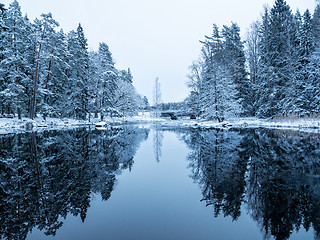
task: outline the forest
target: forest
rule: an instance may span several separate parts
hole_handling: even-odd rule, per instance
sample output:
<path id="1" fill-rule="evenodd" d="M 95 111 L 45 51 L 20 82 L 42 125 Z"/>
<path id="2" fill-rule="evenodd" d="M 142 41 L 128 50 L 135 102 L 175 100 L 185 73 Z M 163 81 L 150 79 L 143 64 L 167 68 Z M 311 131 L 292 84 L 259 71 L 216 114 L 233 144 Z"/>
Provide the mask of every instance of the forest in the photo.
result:
<path id="1" fill-rule="evenodd" d="M 261 19 L 253 23 L 247 33 L 244 42 L 240 36 L 240 28 L 236 23 L 220 28 L 216 25 L 213 25 L 212 35 L 206 36 L 202 43 L 201 55 L 190 67 L 190 72 L 188 76 L 188 85 L 190 89 L 190 94 L 186 101 L 188 107 L 194 113 L 205 118 L 221 121 L 226 118 L 244 116 L 255 116 L 263 118 L 286 117 L 296 118 L 303 117 L 318 117 L 320 112 L 320 77 L 319 73 L 320 61 L 320 5 L 316 6 L 313 15 L 307 9 L 303 14 L 298 11 L 293 14 L 289 5 L 283 0 L 276 0 L 272 8 L 265 7 Z"/>
<path id="2" fill-rule="evenodd" d="M 318 117 L 320 112 L 320 5 L 317 5 L 312 14 L 308 9 L 302 14 L 298 9 L 294 14 L 285 0 L 276 0 L 273 6 L 264 8 L 261 19 L 253 22 L 242 40 L 239 26 L 233 22 L 220 28 L 214 23 L 212 33 L 200 41 L 202 46 L 199 58 L 191 64 L 187 78 L 187 84 L 190 90 L 189 96 L 181 103 L 163 105 L 162 102 L 157 102 L 155 108 L 179 105 L 179 109 L 199 118 L 221 121 L 229 118 L 246 117 L 272 118 L 281 117 L 289 118 Z M 18 2 L 14 0 L 7 8 L 0 3 L 0 113 L 2 117 L 17 116 L 19 120 L 23 116 L 33 119 L 37 116 L 63 118 L 87 119 L 107 116 L 114 117 L 133 116 L 148 105 L 148 100 L 137 93 L 132 82 L 133 78 L 130 68 L 126 70 L 117 69 L 108 45 L 104 42 L 100 43 L 98 51 L 88 51 L 88 43 L 81 25 L 75 30 L 65 34 L 49 12 L 31 22 L 27 16 L 23 16 Z"/>
<path id="3" fill-rule="evenodd" d="M 88 44 L 81 23 L 76 30 L 65 33 L 59 27 L 59 23 L 53 18 L 51 13 L 43 14 L 32 22 L 22 14 L 19 2 L 14 0 L 6 10 L 4 5 L 0 3 L 0 116 L 11 116 L 16 115 L 20 120 L 22 116 L 34 119 L 39 113 L 45 120 L 47 116 L 54 117 L 64 117 L 80 119 L 90 118 L 90 114 L 105 116 L 129 116 L 135 114 L 137 110 L 143 104 L 142 97 L 138 95 L 132 84 L 132 75 L 130 70 L 121 70 L 117 69 L 111 53 L 107 44 L 102 42 L 97 52 L 88 50 Z"/>

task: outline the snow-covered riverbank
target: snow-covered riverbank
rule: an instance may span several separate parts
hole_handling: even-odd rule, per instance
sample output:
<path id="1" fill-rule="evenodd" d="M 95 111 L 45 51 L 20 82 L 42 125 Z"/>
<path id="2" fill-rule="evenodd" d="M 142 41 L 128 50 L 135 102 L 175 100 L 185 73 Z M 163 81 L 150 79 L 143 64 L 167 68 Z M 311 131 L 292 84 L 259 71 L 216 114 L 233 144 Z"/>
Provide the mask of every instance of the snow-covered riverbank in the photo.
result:
<path id="1" fill-rule="evenodd" d="M 298 131 L 311 132 L 320 132 L 320 119 L 313 119 L 309 118 L 301 119 L 271 119 L 246 118 L 240 118 L 238 119 L 230 119 L 229 121 L 225 121 L 220 123 L 213 121 L 199 121 L 197 125 L 201 128 L 258 128 L 279 129 L 285 129 Z"/>
<path id="2" fill-rule="evenodd" d="M 138 116 L 130 118 L 108 118 L 104 120 L 107 125 L 134 124 L 158 124 L 162 126 L 175 127 L 190 127 L 207 129 L 212 128 L 221 128 L 225 129 L 232 128 L 260 128 L 260 127 L 272 129 L 287 129 L 308 132 L 320 132 L 320 119 L 311 118 L 278 120 L 251 118 L 229 119 L 231 120 L 219 123 L 215 121 L 210 121 L 198 119 L 194 120 L 186 119 L 171 120 L 167 118 L 153 118 L 149 116 Z M 44 120 L 41 118 L 37 118 L 33 120 L 26 118 L 19 120 L 16 118 L 0 118 L 0 134 L 3 134 L 15 132 L 36 131 L 48 129 L 63 129 L 84 126 L 94 126 L 100 119 L 83 120 L 69 119 L 65 118 L 61 119 L 57 118 L 48 118 Z"/>
<path id="3" fill-rule="evenodd" d="M 0 118 L 0 134 L 3 134 L 15 132 L 21 132 L 34 130 L 35 131 L 43 129 L 59 129 L 75 127 L 81 126 L 92 125 L 95 123 L 93 121 L 89 122 L 89 121 L 70 119 L 48 118 L 44 120 L 41 118 L 34 118 L 36 119 L 32 120 L 29 118 L 24 118 L 21 120 L 16 119 L 18 118 Z"/>
<path id="4" fill-rule="evenodd" d="M 232 128 L 257 128 L 280 129 L 285 129 L 297 131 L 309 132 L 313 132 L 320 133 L 320 119 L 312 118 L 290 119 L 270 119 L 248 118 L 240 118 L 232 119 L 220 123 L 216 121 L 212 121 L 199 119 L 194 120 L 186 119 L 182 119 L 174 120 L 159 118 L 158 119 L 142 117 L 133 117 L 135 118 L 126 119 L 126 122 L 132 122 L 141 123 L 146 122 L 155 123 L 159 124 L 163 126 L 176 127 L 191 127 L 207 129 L 212 128 L 221 128 L 225 129 Z"/>

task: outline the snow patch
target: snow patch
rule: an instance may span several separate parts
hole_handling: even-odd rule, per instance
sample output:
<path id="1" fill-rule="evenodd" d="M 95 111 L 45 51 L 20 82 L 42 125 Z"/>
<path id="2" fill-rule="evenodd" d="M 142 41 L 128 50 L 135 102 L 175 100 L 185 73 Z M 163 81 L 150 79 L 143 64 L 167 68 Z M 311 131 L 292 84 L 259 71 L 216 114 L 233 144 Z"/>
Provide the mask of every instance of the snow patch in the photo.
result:
<path id="1" fill-rule="evenodd" d="M 148 114 L 139 114 L 138 116 L 118 118 L 105 118 L 103 122 L 100 122 L 99 119 L 91 119 L 91 121 L 85 120 L 80 120 L 65 118 L 62 119 L 58 118 L 48 118 L 44 120 L 41 118 L 37 118 L 33 120 L 26 118 L 20 120 L 13 118 L 0 118 L 0 134 L 5 134 L 15 132 L 35 131 L 43 129 L 60 129 L 83 126 L 90 126 L 88 125 L 104 128 L 109 125 L 133 124 L 148 125 L 156 124 L 159 125 L 173 127 L 189 127 L 206 129 L 215 128 L 225 129 L 236 128 L 257 128 L 282 129 L 289 129 L 299 131 L 320 133 L 320 119 L 313 118 L 278 120 L 270 119 L 248 118 L 236 118 L 221 122 L 198 119 L 181 118 L 173 121 L 168 118 L 155 118 Z"/>

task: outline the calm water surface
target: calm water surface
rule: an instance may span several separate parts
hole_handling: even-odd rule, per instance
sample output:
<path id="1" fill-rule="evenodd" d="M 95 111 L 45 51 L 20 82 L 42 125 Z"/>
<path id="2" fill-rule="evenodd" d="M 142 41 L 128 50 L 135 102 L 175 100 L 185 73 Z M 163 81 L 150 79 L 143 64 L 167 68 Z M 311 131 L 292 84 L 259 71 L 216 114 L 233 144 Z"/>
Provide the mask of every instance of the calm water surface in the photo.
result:
<path id="1" fill-rule="evenodd" d="M 248 240 L 267 239 L 319 239 L 320 228 L 320 135 L 314 134 L 257 129 L 253 130 L 218 130 L 172 129 L 157 127 L 122 126 L 110 128 L 103 131 L 80 129 L 64 131 L 47 131 L 40 133 L 14 134 L 0 136 L 0 239 L 67 239 L 176 239 L 244 239 Z"/>

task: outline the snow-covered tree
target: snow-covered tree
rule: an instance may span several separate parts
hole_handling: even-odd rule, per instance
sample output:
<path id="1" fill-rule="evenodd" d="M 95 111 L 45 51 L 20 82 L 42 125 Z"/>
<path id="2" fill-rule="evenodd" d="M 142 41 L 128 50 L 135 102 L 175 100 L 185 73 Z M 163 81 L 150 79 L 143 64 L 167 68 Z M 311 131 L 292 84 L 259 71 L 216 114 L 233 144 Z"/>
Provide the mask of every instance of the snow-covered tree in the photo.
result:
<path id="1" fill-rule="evenodd" d="M 142 99 L 143 104 L 142 107 L 144 110 L 150 109 L 150 106 L 148 98 L 145 96 L 143 96 Z"/>
<path id="2" fill-rule="evenodd" d="M 251 96 L 251 100 L 252 112 L 251 110 L 252 115 L 256 115 L 256 105 L 255 105 L 257 98 L 256 94 L 257 90 L 259 87 L 257 84 L 259 65 L 259 61 L 260 55 L 259 51 L 260 35 L 260 21 L 256 21 L 251 24 L 249 31 L 247 32 L 245 44 L 246 48 L 246 55 L 247 63 L 248 65 L 251 94 L 248 95 Z"/>
<path id="3" fill-rule="evenodd" d="M 38 79 L 37 88 L 36 108 L 42 115 L 45 120 L 47 116 L 59 116 L 61 112 L 56 109 L 61 107 L 60 104 L 64 102 L 61 98 L 64 92 L 63 87 L 66 83 L 66 72 L 67 50 L 66 39 L 63 31 L 57 32 L 56 29 L 59 25 L 52 17 L 51 13 L 47 14 L 43 14 L 41 20 L 35 22 L 38 24 L 37 28 L 42 30 L 38 34 L 42 34 L 38 41 L 39 47 L 41 44 L 41 50 L 39 58 L 39 68 L 37 71 Z"/>
<path id="4" fill-rule="evenodd" d="M 188 78 L 187 85 L 190 89 L 190 93 L 186 100 L 185 100 L 188 111 L 191 114 L 198 116 L 200 116 L 201 112 L 200 89 L 201 90 L 202 79 L 201 75 L 203 65 L 200 58 L 198 61 L 194 61 L 192 65 L 189 68 L 190 72 L 187 76 Z"/>
<path id="5" fill-rule="evenodd" d="M 188 76 L 189 80 L 188 84 L 191 89 L 191 94 L 187 100 L 187 104 L 193 113 L 205 118 L 218 120 L 219 122 L 231 117 L 239 116 L 242 110 L 238 86 L 244 76 L 239 74 L 236 62 L 237 61 L 236 57 L 232 60 L 235 65 L 233 70 L 227 63 L 231 58 L 227 51 L 232 47 L 236 47 L 228 41 L 224 41 L 217 26 L 213 25 L 213 33 L 211 37 L 206 37 L 205 41 L 201 41 L 203 45 L 200 58 L 196 63 L 195 61 L 190 68 L 191 72 Z M 225 47 L 229 44 L 232 46 Z M 240 55 L 240 59 L 244 56 Z"/>
<path id="6" fill-rule="evenodd" d="M 1 114 L 17 114 L 19 119 L 24 115 L 30 114 L 31 119 L 36 117 L 37 113 L 41 113 L 44 119 L 48 116 L 59 117 L 72 117 L 80 119 L 85 119 L 89 113 L 100 113 L 101 117 L 105 115 L 117 116 L 136 113 L 142 105 L 142 99 L 136 92 L 132 84 L 133 77 L 130 69 L 123 71 L 117 70 L 107 43 L 101 43 L 98 52 L 92 52 L 89 56 L 87 39 L 80 23 L 77 29 L 66 35 L 63 30 L 57 31 L 59 24 L 55 21 L 50 13 L 41 15 L 41 19 L 35 19 L 32 24 L 27 16 L 23 17 L 18 1 L 14 0 L 6 11 L 3 4 L 0 4 L 0 107 Z"/>
<path id="7" fill-rule="evenodd" d="M 33 72 L 32 76 L 33 84 L 30 103 L 30 115 L 32 119 L 36 117 L 36 114 L 38 110 L 45 116 L 51 112 L 51 107 L 47 103 L 48 95 L 50 95 L 50 91 L 48 89 L 48 83 L 50 75 L 52 58 L 53 58 L 54 48 L 54 37 L 56 32 L 56 28 L 60 25 L 52 18 L 51 12 L 47 14 L 42 14 L 40 19 L 36 19 L 34 24 L 35 26 L 34 36 L 36 52 L 33 67 Z"/>
<path id="8" fill-rule="evenodd" d="M 155 78 L 153 92 L 153 105 L 155 109 L 155 116 L 158 117 L 160 113 L 162 100 L 161 99 L 161 85 L 159 81 L 159 77 Z"/>
<path id="9" fill-rule="evenodd" d="M 308 66 L 311 60 L 311 57 L 315 50 L 315 46 L 314 33 L 312 28 L 311 15 L 307 9 L 303 16 L 298 20 L 296 24 L 297 26 L 296 30 L 297 38 L 297 43 L 294 60 L 296 65 L 295 70 L 294 78 L 292 82 L 292 86 L 293 90 L 292 92 L 290 105 L 288 107 L 290 111 L 299 116 L 307 115 L 311 113 L 309 98 L 310 96 L 308 92 L 313 87 L 309 85 L 312 83 L 308 80 L 310 74 L 310 70 Z"/>
<path id="10" fill-rule="evenodd" d="M 7 113 L 13 113 L 17 112 L 19 120 L 21 118 L 21 111 L 26 109 L 27 102 L 26 88 L 30 80 L 26 70 L 31 67 L 26 58 L 25 53 L 28 42 L 28 34 L 26 30 L 26 22 L 22 15 L 19 3 L 15 0 L 9 6 L 4 19 L 4 27 L 2 45 L 3 43 L 2 52 L 3 59 L 1 62 L 1 66 L 3 82 L 2 90 L 0 93 L 1 102 L 7 109 Z"/>
<path id="11" fill-rule="evenodd" d="M 112 116 L 114 115 L 118 115 L 117 111 L 114 106 L 114 102 L 115 96 L 117 89 L 117 85 L 118 71 L 115 67 L 115 63 L 113 59 L 112 55 L 107 44 L 105 43 L 99 43 L 99 49 L 98 53 L 99 57 L 99 93 L 98 97 L 99 101 L 99 107 L 102 120 L 104 115 L 108 115 Z"/>
<path id="12" fill-rule="evenodd" d="M 71 117 L 72 116 L 81 119 L 85 119 L 88 111 L 88 93 L 87 86 L 88 88 L 89 59 L 89 55 L 88 50 L 87 41 L 84 35 L 82 27 L 80 23 L 76 31 L 71 31 L 68 35 L 68 62 L 69 68 L 67 72 L 68 80 L 68 91 L 67 95 L 69 96 L 67 109 L 68 111 L 67 115 Z"/>
<path id="13" fill-rule="evenodd" d="M 315 39 L 316 47 L 318 47 L 320 43 L 320 12 L 320 4 L 317 4 L 316 9 L 315 7 L 314 13 L 312 17 L 312 26 L 313 34 Z"/>
<path id="14" fill-rule="evenodd" d="M 115 93 L 114 102 L 114 106 L 121 114 L 125 116 L 129 116 L 136 115 L 139 109 L 141 109 L 143 104 L 141 97 L 137 94 L 135 89 L 133 85 L 132 84 L 132 76 L 130 72 L 130 69 L 128 69 L 128 72 L 124 70 L 120 71 L 120 76 L 117 82 L 117 89 Z"/>
<path id="15" fill-rule="evenodd" d="M 292 79 L 294 78 L 295 68 L 295 50 L 297 40 L 296 38 L 294 17 L 289 7 L 284 0 L 276 0 L 275 4 L 271 10 L 265 9 L 265 13 L 263 17 L 260 31 L 261 31 L 260 51 L 259 68 L 259 79 L 258 83 L 260 86 L 258 90 L 257 110 L 257 114 L 261 116 L 268 116 L 268 117 L 282 114 L 286 114 L 290 112 L 288 108 L 292 99 L 293 90 L 292 85 Z"/>
<path id="16" fill-rule="evenodd" d="M 236 99 L 241 101 L 242 109 L 244 115 L 249 116 L 253 115 L 252 89 L 247 76 L 246 65 L 246 60 L 244 48 L 244 44 L 240 37 L 240 29 L 236 23 L 232 23 L 230 27 L 224 25 L 222 31 L 223 40 L 223 56 L 225 67 L 229 74 L 235 86 L 238 91 L 238 96 L 236 96 Z"/>

